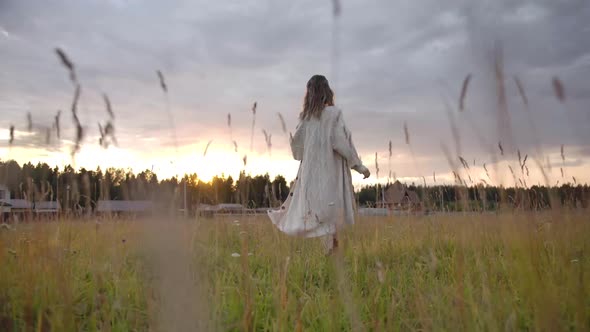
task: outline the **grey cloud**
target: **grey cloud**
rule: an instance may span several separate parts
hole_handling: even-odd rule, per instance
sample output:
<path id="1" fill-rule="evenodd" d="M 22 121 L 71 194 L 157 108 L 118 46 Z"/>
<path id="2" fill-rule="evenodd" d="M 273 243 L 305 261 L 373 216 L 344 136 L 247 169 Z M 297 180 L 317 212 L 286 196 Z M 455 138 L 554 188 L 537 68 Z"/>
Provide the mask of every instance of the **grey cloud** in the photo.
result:
<path id="1" fill-rule="evenodd" d="M 164 107 L 164 98 L 157 84 L 155 69 L 163 69 L 170 87 L 170 99 L 180 145 L 211 139 L 211 135 L 226 135 L 224 118 L 229 111 L 234 118 L 234 134 L 237 140 L 249 142 L 250 104 L 259 101 L 258 126 L 280 134 L 275 112 L 281 112 L 286 118 L 290 129 L 295 127 L 305 84 L 310 75 L 319 72 L 331 76 L 332 17 L 330 1 L 287 1 L 199 2 L 178 0 L 173 3 L 154 1 L 99 1 L 71 2 L 52 0 L 42 2 L 9 0 L 0 2 L 0 26 L 20 40 L 5 40 L 0 34 L 0 112 L 5 126 L 32 108 L 36 116 L 49 118 L 58 108 L 68 110 L 72 89 L 52 50 L 54 46 L 63 46 L 76 63 L 84 89 L 81 106 L 83 122 L 90 125 L 106 118 L 99 93 L 108 92 L 117 114 L 116 127 L 121 143 L 145 148 L 132 137 L 163 137 L 159 146 L 170 146 L 170 130 Z M 504 46 L 507 94 L 516 144 L 522 151 L 533 151 L 535 145 L 524 110 L 512 81 L 512 75 L 518 75 L 525 84 L 541 145 L 547 150 L 558 149 L 561 144 L 581 146 L 590 142 L 588 108 L 589 97 L 590 47 L 586 37 L 590 24 L 590 8 L 583 0 L 555 1 L 447 1 L 396 2 L 377 1 L 343 1 L 343 14 L 340 19 L 337 88 L 337 101 L 344 110 L 360 151 L 366 155 L 386 150 L 388 140 L 393 140 L 400 151 L 405 151 L 402 126 L 405 120 L 411 128 L 415 155 L 432 157 L 433 168 L 449 169 L 440 150 L 440 141 L 454 147 L 444 102 L 451 104 L 462 139 L 462 154 L 486 161 L 497 140 L 494 82 L 491 70 L 490 48 L 497 39 Z M 468 110 L 460 115 L 456 106 L 462 80 L 468 72 L 474 74 L 467 98 Z M 568 99 L 565 109 L 552 96 L 550 80 L 555 74 L 565 82 Z M 475 137 L 476 133 L 485 138 L 489 146 L 484 148 Z"/>

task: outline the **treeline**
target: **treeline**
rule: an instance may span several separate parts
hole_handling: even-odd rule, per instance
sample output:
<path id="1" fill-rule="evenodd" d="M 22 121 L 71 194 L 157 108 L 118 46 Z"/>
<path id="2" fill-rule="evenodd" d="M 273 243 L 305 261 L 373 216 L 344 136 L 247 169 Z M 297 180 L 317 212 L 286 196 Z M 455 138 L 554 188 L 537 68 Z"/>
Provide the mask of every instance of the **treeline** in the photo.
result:
<path id="1" fill-rule="evenodd" d="M 201 181 L 196 174 L 189 174 L 180 179 L 176 178 L 160 180 L 154 172 L 148 170 L 135 174 L 130 170 L 117 169 L 113 168 L 89 170 L 83 168 L 77 171 L 70 166 L 65 166 L 62 170 L 57 167 L 52 168 L 44 163 L 37 164 L 27 163 L 21 166 L 16 161 L 0 162 L 0 184 L 4 185 L 10 190 L 12 198 L 29 200 L 30 202 L 59 200 L 63 208 L 86 210 L 93 210 L 99 200 L 151 200 L 163 208 L 183 208 L 186 193 L 187 207 L 193 209 L 199 204 L 240 203 L 250 208 L 276 206 L 288 196 L 289 189 L 284 177 L 280 176 L 272 179 L 267 175 L 250 176 L 242 173 L 236 181 L 231 177 L 217 176 L 208 182 Z"/>
<path id="2" fill-rule="evenodd" d="M 537 185 L 525 188 L 521 187 L 511 187 L 507 188 L 487 185 L 480 185 L 467 187 L 454 185 L 418 186 L 412 184 L 407 186 L 408 190 L 415 191 L 420 198 L 421 203 L 425 209 L 454 211 L 469 210 L 495 210 L 500 208 L 532 210 L 555 207 L 588 208 L 590 204 L 590 187 L 586 184 L 564 184 L 558 187 L 537 186 Z M 377 198 L 381 203 L 385 192 L 389 189 L 389 185 L 379 185 L 378 189 L 375 185 L 368 185 L 361 188 L 357 195 L 359 205 L 372 206 L 377 206 Z"/>
<path id="3" fill-rule="evenodd" d="M 60 169 L 56 167 L 52 168 L 44 163 L 34 164 L 28 163 L 21 166 L 16 161 L 0 162 L 0 182 L 10 190 L 12 198 L 25 199 L 34 202 L 38 201 L 59 200 L 63 208 L 93 210 L 99 200 L 152 200 L 163 208 L 183 208 L 185 198 L 185 186 L 187 207 L 193 210 L 200 204 L 239 203 L 251 208 L 278 206 L 288 196 L 289 186 L 284 177 L 280 176 L 271 179 L 268 174 L 253 176 L 241 173 L 238 179 L 221 175 L 207 182 L 200 180 L 196 174 L 185 175 L 182 179 L 175 178 L 159 180 L 155 173 L 148 170 L 135 174 L 129 170 L 111 168 L 104 170 L 88 170 L 83 168 L 77 171 L 70 166 Z M 427 187 L 410 184 L 407 189 L 417 193 L 424 208 L 434 210 L 493 210 L 501 207 L 531 209 L 542 209 L 554 206 L 582 207 L 586 209 L 589 205 L 590 189 L 587 185 L 577 185 L 565 184 L 559 187 L 534 186 L 526 188 L 506 188 L 480 185 L 471 187 L 447 185 Z M 389 186 L 363 186 L 356 194 L 357 202 L 362 206 L 376 206 L 377 198 L 380 202 Z"/>

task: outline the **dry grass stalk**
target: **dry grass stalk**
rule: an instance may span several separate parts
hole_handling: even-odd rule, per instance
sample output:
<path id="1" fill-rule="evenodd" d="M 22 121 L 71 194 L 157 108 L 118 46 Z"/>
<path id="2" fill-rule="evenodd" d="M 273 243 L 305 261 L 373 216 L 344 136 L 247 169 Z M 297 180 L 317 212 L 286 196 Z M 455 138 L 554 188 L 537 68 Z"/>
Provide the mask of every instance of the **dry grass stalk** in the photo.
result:
<path id="1" fill-rule="evenodd" d="M 233 142 L 235 152 L 237 153 L 238 151 L 238 145 L 236 141 L 235 140 L 231 141 Z"/>
<path id="2" fill-rule="evenodd" d="M 56 135 L 59 141 L 61 134 L 61 128 L 60 124 L 61 110 L 58 110 L 58 111 L 55 117 L 54 118 L 54 127 L 56 131 Z"/>
<path id="3" fill-rule="evenodd" d="M 247 155 L 244 155 L 242 160 L 243 160 L 244 167 L 246 167 L 247 163 Z"/>
<path id="4" fill-rule="evenodd" d="M 332 0 L 333 10 L 333 16 L 335 17 L 339 17 L 341 13 L 341 5 L 339 0 Z"/>
<path id="5" fill-rule="evenodd" d="M 408 146 L 410 143 L 410 139 L 408 127 L 406 122 L 404 122 L 404 129 L 405 141 Z"/>
<path id="6" fill-rule="evenodd" d="M 390 181 L 392 174 L 391 168 L 392 150 L 392 142 L 393 141 L 389 140 L 388 147 L 388 174 L 388 182 Z"/>
<path id="7" fill-rule="evenodd" d="M 575 177 L 573 175 L 572 177 L 574 184 L 577 184 L 577 181 Z"/>
<path id="8" fill-rule="evenodd" d="M 553 77 L 552 82 L 554 93 L 556 97 L 559 101 L 563 103 L 563 101 L 564 103 L 566 98 L 564 85 L 558 77 Z"/>
<path id="9" fill-rule="evenodd" d="M 523 166 L 525 167 L 527 178 L 529 175 L 529 170 L 528 166 Z"/>
<path id="10" fill-rule="evenodd" d="M 461 163 L 466 170 L 469 170 L 469 166 L 467 162 L 463 157 L 459 156 L 459 159 Z"/>
<path id="11" fill-rule="evenodd" d="M 99 123 L 98 122 L 98 127 L 100 136 L 99 141 L 99 145 L 103 146 L 104 142 L 105 134 L 105 132 L 101 124 Z"/>
<path id="12" fill-rule="evenodd" d="M 528 158 L 528 154 L 526 155 L 525 156 L 521 164 L 520 163 L 521 171 L 522 172 L 524 172 L 524 168 L 526 167 L 526 163 Z"/>
<path id="13" fill-rule="evenodd" d="M 263 129 L 262 131 L 265 137 L 265 140 L 266 144 L 269 154 L 271 153 L 272 142 L 271 144 L 271 142 L 272 134 L 270 134 L 265 130 Z"/>
<path id="14" fill-rule="evenodd" d="M 211 144 L 212 144 L 213 140 L 209 140 L 205 148 L 203 155 L 205 157 Z"/>
<path id="15" fill-rule="evenodd" d="M 485 163 L 484 162 L 483 167 L 486 173 L 486 176 L 489 177 L 487 178 L 491 180 L 491 178 L 489 174 L 488 170 Z"/>
<path id="16" fill-rule="evenodd" d="M 513 78 L 517 87 L 517 89 L 522 100 L 524 105 L 527 106 L 528 106 L 528 100 L 524 87 L 522 83 L 519 78 L 515 75 Z M 526 108 L 528 111 L 528 107 Z"/>
<path id="17" fill-rule="evenodd" d="M 27 128 L 28 132 L 32 132 L 33 129 L 33 125 L 32 116 L 30 112 L 27 112 Z"/>
<path id="18" fill-rule="evenodd" d="M 9 132 L 10 137 L 9 140 L 9 144 L 12 145 L 14 141 L 14 132 L 15 128 L 14 125 L 10 125 Z"/>
<path id="19" fill-rule="evenodd" d="M 375 152 L 375 162 L 376 174 L 376 178 L 379 179 L 379 172 L 380 170 L 378 160 L 378 154 L 379 153 Z"/>
<path id="20" fill-rule="evenodd" d="M 508 147 L 512 146 L 514 141 L 512 135 L 510 116 L 508 109 L 506 93 L 503 57 L 503 50 L 500 43 L 496 43 L 494 51 L 494 55 L 493 59 L 495 76 L 498 113 L 498 121 L 497 125 L 498 135 L 508 142 Z"/>
<path id="21" fill-rule="evenodd" d="M 389 154 L 390 159 L 392 156 L 392 142 L 390 139 L 388 148 Z"/>
<path id="22" fill-rule="evenodd" d="M 287 128 L 286 123 L 284 119 L 284 118 L 280 112 L 278 114 L 277 112 L 280 121 L 281 123 L 282 130 L 286 135 L 287 133 Z"/>
<path id="23" fill-rule="evenodd" d="M 434 171 L 433 173 L 433 180 L 435 184 L 436 182 L 436 175 Z"/>
<path id="24" fill-rule="evenodd" d="M 459 110 L 462 111 L 464 110 L 465 106 L 465 101 L 468 88 L 472 76 L 473 75 L 469 74 L 464 78 L 463 82 L 460 96 L 459 103 Z"/>
<path id="25" fill-rule="evenodd" d="M 560 148 L 561 157 L 563 162 L 565 162 L 564 146 L 563 143 Z"/>
<path id="26" fill-rule="evenodd" d="M 167 94 L 168 90 L 167 83 L 166 85 L 165 79 L 163 74 L 160 70 L 156 70 L 157 75 L 159 80 L 160 86 L 163 91 L 163 92 Z"/>
<path id="27" fill-rule="evenodd" d="M 254 151 L 253 150 L 253 143 L 254 137 L 255 125 L 257 106 L 257 102 L 255 101 L 253 105 L 251 110 L 252 112 L 252 118 L 251 133 L 250 152 Z"/>
<path id="28" fill-rule="evenodd" d="M 59 48 L 56 48 L 55 51 L 59 58 L 62 64 L 69 72 L 70 79 L 74 85 L 78 85 L 77 80 L 77 78 L 75 72 L 75 67 L 73 63 L 68 57 L 64 51 Z"/>
<path id="29" fill-rule="evenodd" d="M 107 112 L 111 118 L 112 119 L 116 118 L 115 117 L 110 100 L 109 99 L 107 94 L 105 93 L 103 93 L 103 98 L 105 102 Z"/>
<path id="30" fill-rule="evenodd" d="M 504 155 L 504 151 L 501 141 L 498 142 L 498 147 L 500 151 L 501 155 Z"/>
<path id="31" fill-rule="evenodd" d="M 84 135 L 84 131 L 79 119 L 77 115 L 77 106 L 80 96 L 81 92 L 81 88 L 79 84 L 77 84 L 75 89 L 73 101 L 71 106 L 71 110 L 74 124 L 76 128 L 75 144 L 73 148 L 71 153 L 72 157 L 79 151 Z"/>
<path id="32" fill-rule="evenodd" d="M 564 178 L 564 172 L 563 167 L 560 167 L 561 177 Z"/>

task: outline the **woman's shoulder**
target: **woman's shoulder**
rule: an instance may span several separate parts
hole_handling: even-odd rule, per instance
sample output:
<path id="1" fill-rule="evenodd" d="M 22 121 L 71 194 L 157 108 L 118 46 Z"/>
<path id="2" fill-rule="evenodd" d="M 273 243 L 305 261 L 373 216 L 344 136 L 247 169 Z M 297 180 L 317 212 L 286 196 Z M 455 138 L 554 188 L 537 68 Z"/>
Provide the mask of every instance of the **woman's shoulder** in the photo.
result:
<path id="1" fill-rule="evenodd" d="M 329 118 L 336 118 L 340 116 L 342 112 L 340 108 L 334 105 L 330 105 L 325 107 L 323 114 L 324 115 Z"/>

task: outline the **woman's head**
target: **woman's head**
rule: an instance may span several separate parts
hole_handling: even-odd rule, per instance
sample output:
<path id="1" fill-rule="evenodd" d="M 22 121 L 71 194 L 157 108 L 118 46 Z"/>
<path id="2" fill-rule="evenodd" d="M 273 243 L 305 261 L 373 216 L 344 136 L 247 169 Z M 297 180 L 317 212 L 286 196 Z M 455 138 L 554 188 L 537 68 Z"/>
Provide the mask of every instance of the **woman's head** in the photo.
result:
<path id="1" fill-rule="evenodd" d="M 303 110 L 300 116 L 303 119 L 309 119 L 313 117 L 319 117 L 326 106 L 334 106 L 334 94 L 330 87 L 327 79 L 322 75 L 313 75 L 307 83 L 307 90 L 304 99 Z"/>

